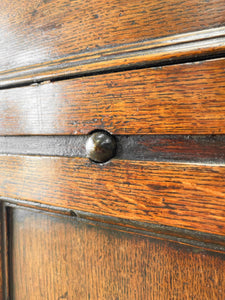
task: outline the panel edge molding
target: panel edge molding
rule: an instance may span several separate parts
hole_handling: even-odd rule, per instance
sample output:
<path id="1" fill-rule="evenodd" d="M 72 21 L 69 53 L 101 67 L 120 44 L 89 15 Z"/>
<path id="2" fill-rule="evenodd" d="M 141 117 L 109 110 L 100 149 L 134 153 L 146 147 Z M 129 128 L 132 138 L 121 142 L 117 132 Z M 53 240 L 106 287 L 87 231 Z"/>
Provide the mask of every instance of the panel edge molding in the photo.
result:
<path id="1" fill-rule="evenodd" d="M 0 72 L 0 88 L 5 88 L 51 80 L 65 79 L 99 73 L 118 71 L 128 69 L 148 67 L 156 65 L 189 61 L 219 57 L 225 55 L 225 26 L 216 28 L 176 35 L 150 40 L 129 44 L 124 44 L 115 47 L 103 48 L 97 51 L 92 51 L 69 56 L 38 64 L 8 70 Z"/>

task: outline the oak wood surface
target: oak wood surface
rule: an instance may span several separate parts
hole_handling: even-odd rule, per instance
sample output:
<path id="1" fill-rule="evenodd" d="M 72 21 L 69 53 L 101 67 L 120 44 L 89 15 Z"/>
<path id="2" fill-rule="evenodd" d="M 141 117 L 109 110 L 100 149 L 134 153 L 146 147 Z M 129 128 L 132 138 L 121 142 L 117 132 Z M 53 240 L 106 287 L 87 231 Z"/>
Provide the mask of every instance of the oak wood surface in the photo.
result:
<path id="1" fill-rule="evenodd" d="M 105 228 L 118 230 L 132 233 L 133 234 L 138 234 L 142 236 L 150 237 L 162 240 L 167 240 L 173 242 L 207 251 L 211 251 L 224 254 L 225 252 L 225 239 L 223 235 L 214 234 L 181 228 L 162 225 L 126 219 L 120 219 L 122 218 L 108 216 L 77 210 L 72 210 L 69 208 L 56 206 L 35 202 L 6 198 L 8 199 L 1 199 L 9 212 L 10 212 L 11 208 L 20 208 L 31 211 L 38 210 L 39 213 L 53 214 L 59 217 L 70 217 L 77 218 L 78 220 L 90 225 L 99 225 Z"/>
<path id="2" fill-rule="evenodd" d="M 0 300 L 3 300 L 3 256 L 5 255 L 4 267 L 6 271 L 5 290 L 10 292 L 10 299 L 75 299 L 128 299 L 225 299 L 224 255 L 207 252 L 201 249 L 182 245 L 179 230 L 195 235 L 192 241 L 201 244 L 203 236 L 214 234 L 205 244 L 214 242 L 214 251 L 224 245 L 225 229 L 225 186 L 224 146 L 218 134 L 225 134 L 225 59 L 216 59 L 225 55 L 225 3 L 221 0 L 148 1 L 62 0 L 4 0 L 1 5 L 0 26 L 0 135 L 7 135 L 72 135 L 86 134 L 95 129 L 104 129 L 120 136 L 122 142 L 126 134 L 165 135 L 154 139 L 157 145 L 150 140 L 139 140 L 140 152 L 129 161 L 124 155 L 130 147 L 119 149 L 117 158 L 104 165 L 95 164 L 84 158 L 55 157 L 49 147 L 49 157 L 31 156 L 47 153 L 31 153 L 30 149 L 26 149 L 28 156 L 10 155 L 0 155 L 0 199 L 22 200 L 25 206 L 32 201 L 39 206 L 43 204 L 70 210 L 77 218 L 62 217 L 8 207 L 8 223 L 0 227 Z M 128 233 L 129 221 L 152 226 L 167 226 L 174 234 L 180 245 L 138 234 L 138 230 Z M 108 227 L 92 224 L 79 220 L 79 214 L 100 214 L 101 218 L 114 217 L 129 220 L 119 232 L 108 221 Z M 185 160 L 181 163 L 144 161 L 143 150 L 157 152 L 159 160 Z M 210 144 L 191 135 L 191 144 L 183 137 L 194 134 L 217 135 L 217 141 Z M 3 227 L 9 231 L 4 233 L 4 244 L 8 246 L 9 257 L 2 247 Z M 175 137 L 165 139 L 166 134 L 181 134 L 183 138 Z M 212 60 L 199 62 L 183 63 L 193 60 L 202 60 L 208 58 Z M 157 160 L 154 152 L 148 159 Z M 63 148 L 61 154 L 66 156 Z"/>
<path id="3" fill-rule="evenodd" d="M 225 134 L 225 90 L 224 86 L 225 66 L 225 59 L 219 59 L 208 61 L 168 66 L 93 76 L 42 84 L 31 86 L 0 90 L 0 134 L 5 135 L 42 134 L 85 134 L 95 129 L 104 129 L 115 134 Z"/>
<path id="4" fill-rule="evenodd" d="M 83 1 L 77 0 L 72 1 L 64 0 L 35 0 L 31 1 L 27 0 L 5 0 L 1 6 L 0 26 L 1 30 L 0 65 L 0 70 L 6 70 L 23 66 L 40 63 L 82 52 L 87 52 L 91 50 L 100 49 L 116 45 L 127 44 L 139 41 L 194 31 L 220 27 L 225 25 L 225 16 L 224 18 L 225 5 L 223 0 L 198 1 L 190 0 L 181 1 L 175 0 L 170 1 L 158 0 L 151 1 L 145 0 L 120 1 L 88 0 Z"/>
<path id="5" fill-rule="evenodd" d="M 12 271 L 11 286 L 13 299 L 17 300 L 34 299 L 78 299 L 82 300 L 89 299 L 118 299 L 122 300 L 131 299 L 161 300 L 174 299 L 209 299 L 222 300 L 225 296 L 225 278 L 224 274 L 225 262 L 224 255 L 218 255 L 195 248 L 187 247 L 166 241 L 158 240 L 124 232 L 105 228 L 98 226 L 91 226 L 80 221 L 76 221 L 70 218 L 61 218 L 36 212 L 32 212 L 20 209 L 12 209 L 11 214 L 11 229 L 9 236 L 11 247 L 10 255 L 12 259 Z"/>
<path id="6" fill-rule="evenodd" d="M 0 159 L 0 197 L 18 199 L 62 207 L 87 212 L 133 220 L 183 228 L 221 235 L 225 235 L 225 226 L 224 222 L 225 212 L 224 198 L 225 192 L 224 182 L 225 176 L 225 165 L 212 165 L 190 164 L 159 162 L 113 160 L 103 165 L 91 163 L 88 159 L 80 158 L 45 157 L 29 156 L 18 156 L 2 155 Z"/>
<path id="7" fill-rule="evenodd" d="M 218 27 L 200 31 L 181 34 L 123 45 L 100 49 L 94 51 L 77 54 L 49 61 L 28 66 L 0 71 L 0 88 L 10 87 L 49 80 L 55 80 L 78 76 L 86 76 L 95 73 L 101 73 L 129 69 L 135 69 L 143 67 L 166 64 L 172 61 L 177 62 L 193 61 L 209 58 L 224 56 L 225 50 L 225 27 Z"/>

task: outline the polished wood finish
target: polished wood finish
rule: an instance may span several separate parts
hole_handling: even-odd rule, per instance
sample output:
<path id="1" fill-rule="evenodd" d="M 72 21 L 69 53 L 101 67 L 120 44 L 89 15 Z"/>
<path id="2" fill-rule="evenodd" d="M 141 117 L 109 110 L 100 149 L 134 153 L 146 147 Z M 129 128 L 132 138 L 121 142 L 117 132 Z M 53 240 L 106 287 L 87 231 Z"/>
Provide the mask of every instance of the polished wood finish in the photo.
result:
<path id="1" fill-rule="evenodd" d="M 117 159 L 132 160 L 166 161 L 172 161 L 205 163 L 214 164 L 225 164 L 225 135 L 130 135 L 115 135 L 117 147 L 116 156 Z M 0 136 L 0 153 L 3 154 L 55 156 L 76 157 L 86 157 L 87 155 L 85 147 L 89 135 L 58 136 Z"/>
<path id="2" fill-rule="evenodd" d="M 26 299 L 28 294 L 30 299 L 115 299 L 200 299 L 223 299 L 225 295 L 225 278 L 224 273 L 225 263 L 224 256 L 209 252 L 193 247 L 188 247 L 167 241 L 159 240 L 123 231 L 123 229 L 104 228 L 104 224 L 95 226 L 70 218 L 64 218 L 18 209 L 12 209 L 10 216 L 11 221 L 9 238 L 11 246 L 12 263 L 11 267 L 12 277 L 10 284 L 12 298 L 16 300 Z"/>
<path id="3" fill-rule="evenodd" d="M 224 181 L 225 177 L 225 166 L 156 162 L 114 160 L 103 165 L 92 163 L 86 158 L 73 158 L 18 156 L 7 156 L 0 156 L 0 193 L 2 197 L 18 199 L 51 205 L 121 218 L 189 229 L 210 233 L 224 235 L 225 231 L 224 219 L 225 215 L 224 199 L 225 193 Z"/>
<path id="4" fill-rule="evenodd" d="M 53 1 L 45 0 L 16 0 L 12 2 L 11 0 L 4 0 L 1 6 L 0 26 L 1 30 L 0 65 L 0 69 L 4 70 L 47 62 L 56 59 L 82 52 L 88 52 L 96 49 L 100 49 L 123 44 L 128 44 L 140 41 L 178 34 L 224 26 L 225 24 L 225 16 L 224 18 L 225 5 L 223 0 L 212 0 L 208 1 L 202 0 L 197 1 L 191 0 L 180 1 L 176 0 L 170 1 L 158 0 L 150 1 L 146 0 L 122 2 L 118 0 L 106 1 L 102 0 L 68 1 L 57 0 Z"/>
<path id="5" fill-rule="evenodd" d="M 203 250 L 207 250 L 219 253 L 225 253 L 225 239 L 224 235 L 212 234 L 188 229 L 149 223 L 141 221 L 130 220 L 121 218 L 113 217 L 83 211 L 71 210 L 70 208 L 54 206 L 36 202 L 27 201 L 16 199 L 7 199 L 4 203 L 8 211 L 12 208 L 20 208 L 32 210 L 37 210 L 41 213 L 48 213 L 56 215 L 76 218 L 80 221 L 83 221 L 89 224 L 100 224 L 107 228 L 118 228 L 118 225 L 123 230 L 149 237 L 166 240 L 188 246 L 192 246 Z"/>
<path id="6" fill-rule="evenodd" d="M 10 87 L 49 80 L 54 80 L 63 79 L 74 76 L 82 76 L 95 73 L 112 72 L 112 71 L 166 64 L 172 61 L 182 62 L 200 59 L 204 59 L 207 57 L 218 57 L 224 55 L 225 51 L 225 27 L 220 27 L 194 32 L 181 34 L 160 38 L 127 44 L 123 45 L 100 49 L 94 51 L 77 54 L 64 58 L 54 60 L 44 63 L 38 63 L 34 65 L 1 71 L 0 72 L 0 88 Z"/>
<path id="7" fill-rule="evenodd" d="M 225 4 L 224 0 L 170 0 L 111 1 L 99 0 L 3 0 L 1 4 L 0 30 L 0 200 L 3 208 L 0 220 L 0 300 L 54 299 L 104 299 L 111 300 L 225 299 L 225 138 Z M 85 148 L 88 134 L 96 129 L 105 130 L 114 135 L 117 143 L 116 156 L 108 162 L 101 164 L 88 160 Z"/>
<path id="8" fill-rule="evenodd" d="M 85 134 L 95 129 L 103 129 L 115 134 L 225 134 L 225 91 L 224 87 L 225 67 L 225 59 L 218 59 L 209 61 L 130 71 L 62 81 L 0 91 L 0 112 L 1 116 L 0 125 L 0 134 L 4 135 L 43 134 Z"/>

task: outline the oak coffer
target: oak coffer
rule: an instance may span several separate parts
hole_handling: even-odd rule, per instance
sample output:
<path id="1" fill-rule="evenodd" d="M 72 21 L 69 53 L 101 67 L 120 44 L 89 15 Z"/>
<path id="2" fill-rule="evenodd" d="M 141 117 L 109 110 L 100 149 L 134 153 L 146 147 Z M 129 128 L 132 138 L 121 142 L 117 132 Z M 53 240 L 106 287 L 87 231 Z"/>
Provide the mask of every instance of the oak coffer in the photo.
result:
<path id="1" fill-rule="evenodd" d="M 2 0 L 0 12 L 0 300 L 190 300 L 225 300 L 225 4 L 224 0 L 186 0 L 182 1 L 144 0 Z"/>

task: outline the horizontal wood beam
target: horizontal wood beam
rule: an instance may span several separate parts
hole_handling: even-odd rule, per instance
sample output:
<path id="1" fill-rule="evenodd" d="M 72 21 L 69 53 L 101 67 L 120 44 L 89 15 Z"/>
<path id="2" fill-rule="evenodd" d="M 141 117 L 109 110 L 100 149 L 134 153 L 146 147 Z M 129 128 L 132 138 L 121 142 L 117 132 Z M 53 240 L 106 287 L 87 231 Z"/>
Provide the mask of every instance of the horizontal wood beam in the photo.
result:
<path id="1" fill-rule="evenodd" d="M 0 22 L 1 34 L 0 63 L 0 83 L 2 87 L 37 81 L 41 81 L 64 76 L 74 76 L 81 74 L 115 69 L 119 64 L 122 68 L 178 59 L 191 59 L 202 56 L 213 56 L 224 53 L 224 29 L 225 23 L 224 12 L 225 6 L 223 0 L 209 1 L 201 0 L 168 1 L 162 0 L 144 0 L 123 2 L 116 0 L 107 1 L 103 0 L 90 0 L 66 2 L 37 0 L 33 1 L 27 0 L 15 0 L 12 7 L 11 0 L 6 0 L 1 8 Z"/>
<path id="2" fill-rule="evenodd" d="M 225 213 L 225 189 L 224 185 L 225 175 L 225 165 L 206 165 L 160 162 L 132 161 L 115 160 L 102 165 L 93 163 L 84 158 L 40 157 L 32 156 L 19 156 L 1 155 L 0 160 L 0 197 L 5 198 L 12 198 L 71 209 L 114 217 L 193 230 L 214 234 L 224 235 L 225 231 L 224 217 Z"/>
<path id="3" fill-rule="evenodd" d="M 225 27 L 220 27 L 201 31 L 187 33 L 145 41 L 138 42 L 131 44 L 127 44 L 115 47 L 111 47 L 65 57 L 58 59 L 18 68 L 9 69 L 0 72 L 0 88 L 14 87 L 20 85 L 27 85 L 33 83 L 51 80 L 52 81 L 66 79 L 73 77 L 85 76 L 93 74 L 112 72 L 123 70 L 128 70 L 134 68 L 140 68 L 158 65 L 164 65 L 170 63 L 174 63 L 212 58 L 221 56 L 225 56 Z"/>
<path id="4" fill-rule="evenodd" d="M 115 134 L 221 134 L 225 134 L 225 91 L 224 87 L 225 69 L 225 59 L 218 59 L 201 62 L 190 63 L 107 74 L 90 77 L 86 77 L 24 87 L 0 90 L 0 135 L 7 135 L 50 135 L 54 134 L 65 135 L 86 134 L 96 129 L 103 129 Z"/>

